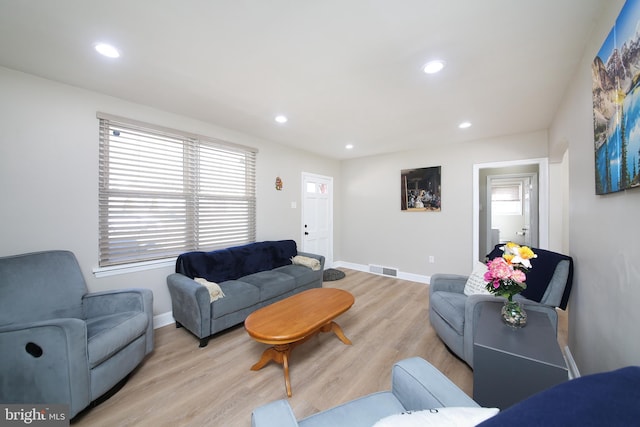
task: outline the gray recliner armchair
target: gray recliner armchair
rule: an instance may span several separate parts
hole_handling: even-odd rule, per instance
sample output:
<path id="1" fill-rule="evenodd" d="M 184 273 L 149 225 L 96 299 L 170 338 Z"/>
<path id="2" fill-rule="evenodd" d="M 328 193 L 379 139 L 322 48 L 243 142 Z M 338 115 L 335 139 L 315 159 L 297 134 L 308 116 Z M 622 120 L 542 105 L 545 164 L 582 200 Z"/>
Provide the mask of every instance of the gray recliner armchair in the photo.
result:
<path id="1" fill-rule="evenodd" d="M 392 369 L 392 377 L 391 390 L 373 393 L 315 414 L 297 421 L 288 400 L 278 400 L 256 408 L 252 413 L 251 427 L 370 427 L 384 417 L 408 411 L 416 411 L 446 407 L 462 407 L 479 408 L 479 405 L 468 396 L 442 373 L 427 361 L 416 356 L 396 362 Z"/>
<path id="2" fill-rule="evenodd" d="M 436 274 L 431 276 L 430 285 L 429 319 L 437 334 L 449 349 L 473 368 L 473 347 L 474 329 L 479 313 L 478 309 L 481 303 L 488 301 L 494 302 L 505 298 L 488 295 L 464 295 L 464 289 L 468 276 L 451 274 Z M 571 257 L 542 249 L 532 248 L 538 257 L 531 260 L 532 268 L 527 273 L 526 288 L 520 295 L 516 295 L 514 299 L 522 302 L 526 310 L 543 312 L 548 316 L 557 334 L 558 315 L 555 308 L 566 309 L 572 285 L 573 261 Z M 486 259 L 491 259 L 502 255 L 501 245 L 497 245 Z"/>
<path id="3" fill-rule="evenodd" d="M 147 289 L 127 289 L 89 293 L 74 253 L 66 251 L 47 251 L 0 258 L 0 386 L 0 403 L 40 403 L 69 405 L 69 418 L 73 417 L 124 379 L 153 350 L 153 293 Z"/>

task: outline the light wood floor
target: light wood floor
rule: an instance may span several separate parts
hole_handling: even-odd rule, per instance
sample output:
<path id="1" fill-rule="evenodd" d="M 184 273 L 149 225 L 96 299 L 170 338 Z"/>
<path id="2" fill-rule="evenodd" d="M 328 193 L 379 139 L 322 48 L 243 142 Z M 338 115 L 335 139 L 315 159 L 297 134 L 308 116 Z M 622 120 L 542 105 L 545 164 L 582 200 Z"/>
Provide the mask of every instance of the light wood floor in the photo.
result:
<path id="1" fill-rule="evenodd" d="M 289 401 L 298 419 L 372 392 L 389 389 L 391 368 L 395 361 L 418 355 L 429 361 L 468 394 L 472 395 L 472 370 L 450 353 L 436 335 L 428 320 L 428 285 L 343 269 L 347 275 L 343 280 L 324 283 L 324 287 L 334 287 L 347 290 L 355 296 L 355 305 L 335 320 L 354 345 L 346 346 L 332 333 L 320 334 L 292 351 L 290 371 L 293 395 Z M 250 426 L 250 414 L 255 407 L 276 400 L 286 398 L 282 367 L 272 362 L 259 371 L 250 370 L 267 346 L 253 341 L 241 325 L 211 339 L 207 347 L 199 348 L 197 339 L 185 330 L 171 325 L 155 330 L 155 350 L 133 374 L 125 386 L 108 400 L 76 417 L 71 425 L 77 426 L 212 426 Z M 558 333 L 562 343 L 566 336 L 566 317 Z"/>

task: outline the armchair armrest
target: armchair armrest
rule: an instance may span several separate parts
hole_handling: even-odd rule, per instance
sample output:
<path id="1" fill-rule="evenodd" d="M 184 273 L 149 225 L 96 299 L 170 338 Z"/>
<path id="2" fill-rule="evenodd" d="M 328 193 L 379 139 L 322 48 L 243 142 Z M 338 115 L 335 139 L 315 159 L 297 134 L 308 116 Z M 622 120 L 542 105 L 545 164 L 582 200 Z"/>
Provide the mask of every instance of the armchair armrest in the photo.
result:
<path id="1" fill-rule="evenodd" d="M 440 291 L 458 293 L 463 293 L 465 285 L 468 279 L 468 276 L 453 274 L 435 274 L 431 276 L 429 290 L 430 296 L 435 292 Z"/>
<path id="2" fill-rule="evenodd" d="M 167 276 L 167 283 L 171 297 L 172 303 L 172 310 L 174 319 L 201 339 L 211 336 L 211 305 L 209 292 L 205 287 L 200 285 L 188 277 L 180 273 L 174 273 Z"/>
<path id="3" fill-rule="evenodd" d="M 431 364 L 418 356 L 400 361 L 394 365 L 392 372 L 392 391 L 407 410 L 419 410 L 450 406 L 479 407 L 479 405 Z"/>
<path id="4" fill-rule="evenodd" d="M 287 400 L 283 399 L 266 404 L 257 408 L 252 412 L 251 421 L 252 427 L 296 427 L 299 425 Z"/>
<path id="5" fill-rule="evenodd" d="M 150 353 L 153 349 L 153 294 L 150 289 L 138 288 L 129 288 L 84 294 L 83 299 L 83 312 L 86 319 L 105 315 L 125 312 L 129 311 L 138 312 L 144 312 L 147 316 L 148 323 L 146 333 L 146 354 Z"/>
<path id="6" fill-rule="evenodd" d="M 0 347 L 2 351 L 0 355 L 0 403 L 54 403 L 71 402 L 71 413 L 75 414 L 90 403 L 89 370 L 87 355 L 87 345 L 86 326 L 84 320 L 72 318 L 66 318 L 8 325 L 0 327 Z"/>
<path id="7" fill-rule="evenodd" d="M 298 252 L 298 255 L 313 258 L 318 259 L 320 262 L 320 270 L 324 270 L 325 261 L 325 257 L 321 255 L 304 252 Z"/>

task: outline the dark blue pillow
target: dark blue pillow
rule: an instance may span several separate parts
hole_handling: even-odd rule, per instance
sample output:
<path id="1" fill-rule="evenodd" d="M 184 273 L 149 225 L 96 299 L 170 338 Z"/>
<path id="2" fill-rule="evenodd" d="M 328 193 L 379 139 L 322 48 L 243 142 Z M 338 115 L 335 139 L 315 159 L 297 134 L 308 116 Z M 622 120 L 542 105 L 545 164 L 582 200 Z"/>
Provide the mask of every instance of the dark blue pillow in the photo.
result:
<path id="1" fill-rule="evenodd" d="M 569 427 L 635 426 L 640 425 L 640 366 L 631 366 L 608 372 L 589 375 L 565 382 L 536 394 L 529 398 L 504 410 L 497 415 L 480 424 L 481 427 L 513 426 L 526 427 Z M 517 386 L 517 381 L 510 385 L 495 385 L 499 387 Z"/>

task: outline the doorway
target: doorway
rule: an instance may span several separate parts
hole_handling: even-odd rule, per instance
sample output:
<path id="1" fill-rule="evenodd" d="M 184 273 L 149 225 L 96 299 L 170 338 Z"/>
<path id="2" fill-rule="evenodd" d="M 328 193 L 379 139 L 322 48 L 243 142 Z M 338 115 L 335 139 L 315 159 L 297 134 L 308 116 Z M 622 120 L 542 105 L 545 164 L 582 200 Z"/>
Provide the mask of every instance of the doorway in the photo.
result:
<path id="1" fill-rule="evenodd" d="M 473 260 L 484 261 L 485 255 L 498 243 L 509 241 L 521 242 L 532 247 L 548 248 L 548 160 L 544 158 L 527 160 L 478 164 L 474 165 L 473 190 Z M 496 190 L 496 198 L 507 202 L 502 213 L 511 212 L 511 219 L 504 216 L 498 219 L 492 209 L 491 185 L 494 181 L 496 185 L 503 184 L 502 193 Z M 516 210 L 516 187 L 521 188 L 520 201 L 521 211 Z M 528 201 L 524 199 L 528 191 Z M 509 201 L 513 202 L 509 208 Z"/>
<path id="2" fill-rule="evenodd" d="M 532 247 L 538 247 L 538 180 L 537 167 L 529 173 L 515 174 L 487 175 L 486 207 L 487 211 L 486 218 L 486 228 L 489 232 L 486 241 L 485 253 L 489 253 L 497 244 L 503 244 L 511 241 L 517 244 Z"/>
<path id="3" fill-rule="evenodd" d="M 325 176 L 318 175 L 302 172 L 302 189 L 303 193 L 302 218 L 303 229 L 302 234 L 302 251 L 322 255 L 325 257 L 325 268 L 330 267 L 333 263 L 333 178 Z"/>

